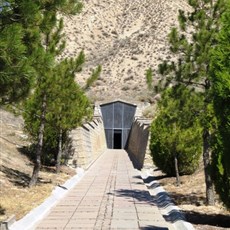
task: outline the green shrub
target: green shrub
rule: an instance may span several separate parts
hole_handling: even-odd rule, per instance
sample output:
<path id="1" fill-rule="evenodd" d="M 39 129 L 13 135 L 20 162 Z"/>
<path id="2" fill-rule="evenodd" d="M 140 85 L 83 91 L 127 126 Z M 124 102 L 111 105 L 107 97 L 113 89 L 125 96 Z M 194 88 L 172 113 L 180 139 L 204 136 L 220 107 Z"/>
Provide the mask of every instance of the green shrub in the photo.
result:
<path id="1" fill-rule="evenodd" d="M 152 123 L 151 130 L 151 139 L 150 144 L 151 154 L 154 162 L 156 166 L 160 168 L 162 171 L 168 175 L 173 176 L 175 175 L 174 156 L 176 155 L 178 159 L 179 172 L 181 175 L 194 173 L 197 168 L 199 164 L 199 160 L 202 152 L 201 145 L 201 132 L 197 125 L 197 124 L 190 128 L 182 130 L 175 130 L 171 127 L 167 126 L 164 122 L 163 123 L 160 116 Z"/>
<path id="2" fill-rule="evenodd" d="M 158 167 L 165 173 L 169 175 L 175 175 L 175 169 L 174 158 L 176 155 L 178 162 L 179 174 L 191 174 L 195 172 L 199 165 L 199 162 L 202 151 L 202 130 L 200 126 L 199 121 L 195 116 L 188 113 L 193 111 L 198 104 L 195 102 L 199 99 L 195 96 L 190 98 L 187 102 L 183 101 L 183 102 L 173 99 L 174 93 L 176 93 L 169 90 L 162 96 L 162 100 L 160 101 L 158 114 L 156 118 L 152 123 L 151 128 L 151 133 L 150 148 L 153 161 L 157 167 Z M 186 98 L 186 90 L 183 95 L 185 96 L 182 100 Z"/>

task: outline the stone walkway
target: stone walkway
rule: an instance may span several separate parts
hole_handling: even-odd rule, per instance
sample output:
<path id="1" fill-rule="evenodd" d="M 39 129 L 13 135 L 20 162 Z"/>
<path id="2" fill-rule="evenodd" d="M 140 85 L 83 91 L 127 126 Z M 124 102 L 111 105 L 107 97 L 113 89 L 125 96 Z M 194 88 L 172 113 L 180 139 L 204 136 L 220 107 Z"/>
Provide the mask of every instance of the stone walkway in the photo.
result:
<path id="1" fill-rule="evenodd" d="M 39 223 L 35 229 L 91 229 L 102 229 L 106 230 L 111 229 L 127 229 L 131 230 L 138 229 L 155 229 L 160 230 L 173 229 L 172 225 L 166 222 L 155 205 L 149 193 L 140 176 L 140 172 L 134 169 L 132 164 L 127 154 L 124 150 L 107 150 L 90 168 L 79 183 L 72 189 L 68 193 L 56 206 L 51 209 L 50 213 Z"/>

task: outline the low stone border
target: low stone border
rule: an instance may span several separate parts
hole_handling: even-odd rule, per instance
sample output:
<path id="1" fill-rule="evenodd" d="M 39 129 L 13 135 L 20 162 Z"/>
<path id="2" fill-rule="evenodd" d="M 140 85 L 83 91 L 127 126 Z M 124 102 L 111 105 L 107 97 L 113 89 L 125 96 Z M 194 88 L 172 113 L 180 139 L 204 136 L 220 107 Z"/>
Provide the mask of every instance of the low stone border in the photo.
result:
<path id="1" fill-rule="evenodd" d="M 8 230 L 9 229 L 9 225 L 10 227 L 14 222 L 15 224 L 16 218 L 15 220 L 15 215 L 10 216 L 7 220 L 1 222 L 0 225 L 0 230 Z"/>
<path id="2" fill-rule="evenodd" d="M 181 211 L 173 202 L 169 195 L 168 194 L 160 185 L 158 181 L 154 180 L 154 176 L 149 171 L 145 171 L 141 172 L 141 175 L 143 180 L 155 202 L 164 218 L 167 222 L 171 222 L 176 230 L 195 230 L 192 224 L 186 221 L 184 214 Z"/>
<path id="3" fill-rule="evenodd" d="M 8 226 L 8 230 L 32 230 L 37 222 L 42 219 L 57 202 L 66 195 L 68 191 L 76 185 L 81 179 L 84 176 L 85 172 L 82 168 L 76 168 L 77 174 L 68 180 L 62 185 L 61 186 L 57 186 L 52 192 L 51 196 L 48 198 L 40 205 L 27 214 L 26 216 L 19 220 L 15 222 L 10 226 Z"/>

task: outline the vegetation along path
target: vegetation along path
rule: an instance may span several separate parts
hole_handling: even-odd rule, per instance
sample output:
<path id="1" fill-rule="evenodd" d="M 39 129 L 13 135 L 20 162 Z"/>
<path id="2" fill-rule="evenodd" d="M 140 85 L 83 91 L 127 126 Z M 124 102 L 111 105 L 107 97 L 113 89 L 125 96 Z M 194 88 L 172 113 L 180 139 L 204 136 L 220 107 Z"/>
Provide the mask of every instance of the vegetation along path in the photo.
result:
<path id="1" fill-rule="evenodd" d="M 79 183 L 49 212 L 47 216 L 38 223 L 35 229 L 110 229 L 174 229 L 172 225 L 166 222 L 160 213 L 159 209 L 154 203 L 145 185 L 141 179 L 139 171 L 133 168 L 132 162 L 130 160 L 127 153 L 123 150 L 107 150 L 91 167 Z"/>

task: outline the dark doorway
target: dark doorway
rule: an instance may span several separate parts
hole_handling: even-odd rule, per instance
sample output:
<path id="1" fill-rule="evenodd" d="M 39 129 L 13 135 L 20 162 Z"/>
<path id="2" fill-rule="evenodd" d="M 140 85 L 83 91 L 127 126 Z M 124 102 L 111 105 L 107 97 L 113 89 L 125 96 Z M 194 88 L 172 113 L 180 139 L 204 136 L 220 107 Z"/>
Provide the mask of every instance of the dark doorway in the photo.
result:
<path id="1" fill-rule="evenodd" d="M 121 149 L 122 147 L 122 130 L 114 130 L 114 149 Z"/>

